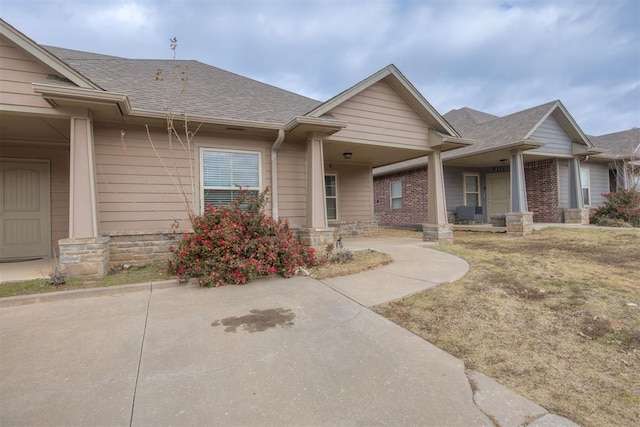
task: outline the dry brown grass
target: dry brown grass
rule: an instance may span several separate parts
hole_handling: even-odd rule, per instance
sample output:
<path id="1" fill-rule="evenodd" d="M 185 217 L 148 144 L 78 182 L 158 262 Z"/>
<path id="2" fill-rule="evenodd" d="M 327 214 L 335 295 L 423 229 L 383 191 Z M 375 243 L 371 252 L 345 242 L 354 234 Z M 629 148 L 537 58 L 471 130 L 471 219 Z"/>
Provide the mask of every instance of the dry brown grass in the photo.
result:
<path id="1" fill-rule="evenodd" d="M 469 273 L 459 281 L 437 287 L 401 301 L 379 307 L 378 312 L 463 360 L 469 368 L 483 372 L 553 412 L 567 417 L 585 426 L 637 425 L 640 418 L 640 277 L 640 233 L 636 230 L 600 230 L 546 229 L 522 239 L 487 233 L 456 233 L 454 244 L 442 249 L 466 259 L 471 267 Z"/>
<path id="2" fill-rule="evenodd" d="M 310 271 L 311 277 L 319 280 L 329 278 L 354 274 L 368 270 L 378 268 L 388 264 L 392 262 L 392 258 L 387 254 L 371 250 L 353 251 L 353 260 L 345 263 L 334 263 L 328 262 L 327 264 L 311 268 Z"/>

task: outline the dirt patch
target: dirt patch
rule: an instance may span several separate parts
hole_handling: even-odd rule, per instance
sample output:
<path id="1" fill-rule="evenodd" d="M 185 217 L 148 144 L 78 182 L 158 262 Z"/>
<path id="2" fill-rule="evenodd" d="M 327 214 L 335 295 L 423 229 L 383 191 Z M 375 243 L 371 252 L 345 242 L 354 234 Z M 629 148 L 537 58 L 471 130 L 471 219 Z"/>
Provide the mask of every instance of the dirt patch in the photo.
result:
<path id="1" fill-rule="evenodd" d="M 289 327 L 293 325 L 293 320 L 295 316 L 291 309 L 277 308 L 261 310 L 255 309 L 250 311 L 251 314 L 239 317 L 230 317 L 212 322 L 211 325 L 215 327 L 221 325 L 226 326 L 225 332 L 236 332 L 239 327 L 243 326 L 246 331 L 251 333 L 256 332 L 261 332 L 279 325 L 285 327 Z"/>

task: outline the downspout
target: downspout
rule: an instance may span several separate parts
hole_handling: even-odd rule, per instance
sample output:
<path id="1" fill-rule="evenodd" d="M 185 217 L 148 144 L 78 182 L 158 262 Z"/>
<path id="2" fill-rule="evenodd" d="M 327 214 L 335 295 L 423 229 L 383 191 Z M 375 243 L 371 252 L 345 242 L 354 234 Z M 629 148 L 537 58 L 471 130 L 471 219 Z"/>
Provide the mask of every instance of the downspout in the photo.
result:
<path id="1" fill-rule="evenodd" d="M 285 137 L 285 132 L 282 128 L 278 130 L 278 135 L 271 149 L 271 190 L 272 212 L 272 217 L 277 220 L 279 215 L 278 202 L 278 183 L 277 174 L 278 170 L 277 165 L 277 152 L 279 148 L 283 142 Z"/>

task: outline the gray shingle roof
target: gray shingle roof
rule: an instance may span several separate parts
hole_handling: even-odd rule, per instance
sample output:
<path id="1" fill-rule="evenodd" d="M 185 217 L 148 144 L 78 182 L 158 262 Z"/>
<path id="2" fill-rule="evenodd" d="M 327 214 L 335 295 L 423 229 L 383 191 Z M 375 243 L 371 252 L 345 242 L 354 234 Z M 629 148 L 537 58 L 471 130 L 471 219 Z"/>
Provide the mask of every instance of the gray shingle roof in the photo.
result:
<path id="1" fill-rule="evenodd" d="M 630 130 L 612 133 L 599 136 L 590 136 L 589 139 L 594 145 L 596 147 L 604 150 L 603 155 L 611 155 L 619 157 L 627 157 L 635 155 L 635 156 L 640 157 L 640 128 L 635 128 Z"/>
<path id="2" fill-rule="evenodd" d="M 474 145 L 451 151 L 443 154 L 443 158 L 468 154 L 500 147 L 506 144 L 522 141 L 549 111 L 556 106 L 558 101 L 554 101 L 537 106 L 502 117 L 493 116 L 489 114 L 466 108 L 451 111 L 444 114 L 444 118 L 460 133 L 462 137 L 472 139 L 477 141 Z"/>
<path id="3" fill-rule="evenodd" d="M 295 117 L 303 115 L 318 106 L 321 102 L 193 60 L 151 60 L 129 59 L 53 47 L 43 46 L 50 52 L 105 90 L 126 94 L 134 110 L 146 110 L 158 112 L 170 111 L 179 114 L 183 112 L 186 104 L 190 115 L 217 118 L 281 124 L 285 124 Z M 181 80 L 184 76 L 187 79 L 183 96 Z M 162 81 L 156 80 L 157 71 L 162 69 Z"/>

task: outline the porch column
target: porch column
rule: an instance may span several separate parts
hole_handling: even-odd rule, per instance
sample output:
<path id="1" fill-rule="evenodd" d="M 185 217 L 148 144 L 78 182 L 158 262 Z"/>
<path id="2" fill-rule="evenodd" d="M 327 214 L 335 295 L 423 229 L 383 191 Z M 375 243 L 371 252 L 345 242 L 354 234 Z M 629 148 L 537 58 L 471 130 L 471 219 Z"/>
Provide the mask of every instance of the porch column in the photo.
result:
<path id="1" fill-rule="evenodd" d="M 70 160 L 70 209 L 69 238 L 99 237 L 96 188 L 95 183 L 95 167 L 93 137 L 93 128 L 91 119 L 87 117 L 71 117 Z"/>
<path id="2" fill-rule="evenodd" d="M 428 167 L 427 172 L 428 176 L 427 217 L 427 223 L 423 225 L 423 240 L 428 241 L 436 241 L 442 244 L 452 243 L 453 239 L 453 230 L 452 225 L 448 224 L 443 169 L 440 150 L 435 150 L 428 155 Z"/>
<path id="3" fill-rule="evenodd" d="M 564 223 L 589 224 L 589 211 L 587 207 L 585 210 L 581 182 L 580 169 L 580 163 L 579 158 L 575 157 L 569 160 L 569 208 L 564 209 Z"/>
<path id="4" fill-rule="evenodd" d="M 325 202 L 324 169 L 323 140 L 320 134 L 313 133 L 309 135 L 307 142 L 306 151 L 307 189 L 307 212 L 306 225 L 300 230 L 300 241 L 307 246 L 316 247 L 324 246 L 330 243 L 333 244 L 337 238 L 335 229 L 328 227 Z"/>
<path id="5" fill-rule="evenodd" d="M 506 212 L 506 220 L 507 236 L 524 236 L 533 232 L 533 213 L 528 211 L 528 206 L 526 192 L 526 185 L 524 171 L 523 151 L 519 150 L 514 150 L 511 154 L 510 176 L 511 190 L 510 212 Z"/>
<path id="6" fill-rule="evenodd" d="M 510 175 L 511 187 L 511 212 L 528 212 L 528 207 L 526 193 L 526 187 L 524 173 L 524 164 L 522 151 L 513 151 L 511 155 Z"/>
<path id="7" fill-rule="evenodd" d="M 71 276 L 97 277 L 102 276 L 108 271 L 109 257 L 109 237 L 100 237 L 98 215 L 95 169 L 93 131 L 93 124 L 89 114 L 85 116 L 73 116 L 70 120 L 70 151 L 69 238 L 60 240 L 59 244 L 61 269 Z"/>

